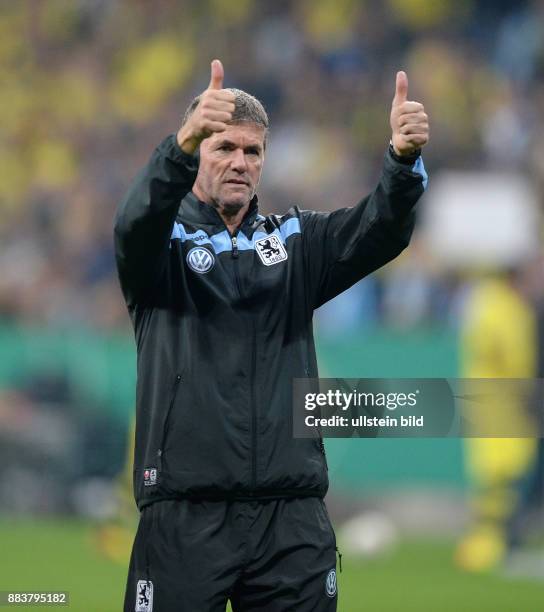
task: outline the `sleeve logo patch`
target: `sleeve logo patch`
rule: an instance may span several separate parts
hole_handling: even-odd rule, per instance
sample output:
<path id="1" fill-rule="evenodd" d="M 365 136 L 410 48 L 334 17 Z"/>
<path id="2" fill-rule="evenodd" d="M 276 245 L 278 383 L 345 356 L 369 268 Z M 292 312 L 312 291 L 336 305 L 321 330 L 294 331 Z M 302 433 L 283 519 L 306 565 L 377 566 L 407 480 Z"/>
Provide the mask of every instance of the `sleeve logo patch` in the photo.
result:
<path id="1" fill-rule="evenodd" d="M 325 582 L 325 588 L 327 596 L 333 598 L 336 594 L 337 590 L 336 573 L 335 569 L 331 569 L 328 573 Z"/>
<path id="2" fill-rule="evenodd" d="M 284 246 L 278 236 L 272 234 L 268 236 L 255 241 L 255 249 L 264 265 L 269 266 L 276 264 L 282 261 L 287 260 L 288 256 Z"/>
<path id="3" fill-rule="evenodd" d="M 152 581 L 148 580 L 139 580 L 137 584 L 136 595 L 136 601 L 135 612 L 152 612 L 153 606 L 153 585 Z"/>

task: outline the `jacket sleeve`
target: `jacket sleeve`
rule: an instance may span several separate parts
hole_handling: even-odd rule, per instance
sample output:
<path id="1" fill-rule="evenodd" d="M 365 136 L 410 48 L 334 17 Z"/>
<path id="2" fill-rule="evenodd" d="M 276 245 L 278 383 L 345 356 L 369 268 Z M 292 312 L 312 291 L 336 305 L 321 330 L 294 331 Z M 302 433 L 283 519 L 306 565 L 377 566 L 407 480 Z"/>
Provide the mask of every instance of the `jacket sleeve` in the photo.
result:
<path id="1" fill-rule="evenodd" d="M 122 289 L 128 304 L 134 303 L 143 297 L 158 281 L 165 268 L 171 235 L 176 217 L 181 201 L 192 188 L 198 171 L 198 162 L 196 157 L 184 153 L 178 146 L 174 133 L 163 140 L 153 153 L 148 163 L 138 174 L 116 212 L 114 226 L 114 239 L 116 259 Z"/>
<path id="2" fill-rule="evenodd" d="M 408 163 L 395 159 L 389 150 L 385 155 L 381 177 L 375 190 L 352 208 L 344 208 L 328 213 L 301 210 L 301 225 L 307 283 L 311 305 L 315 309 L 336 296 L 372 272 L 396 257 L 409 243 L 415 222 L 413 208 L 427 186 L 427 176 L 420 156 Z"/>

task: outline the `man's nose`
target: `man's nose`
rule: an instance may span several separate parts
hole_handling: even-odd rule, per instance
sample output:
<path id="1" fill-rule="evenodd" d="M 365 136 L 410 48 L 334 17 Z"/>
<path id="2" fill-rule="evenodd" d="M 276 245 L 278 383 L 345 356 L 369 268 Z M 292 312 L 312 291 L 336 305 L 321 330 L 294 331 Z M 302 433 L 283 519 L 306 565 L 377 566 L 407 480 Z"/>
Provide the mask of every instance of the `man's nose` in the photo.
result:
<path id="1" fill-rule="evenodd" d="M 244 152 L 242 149 L 234 149 L 231 160 L 231 166 L 233 170 L 240 172 L 244 172 L 247 168 L 247 164 Z"/>

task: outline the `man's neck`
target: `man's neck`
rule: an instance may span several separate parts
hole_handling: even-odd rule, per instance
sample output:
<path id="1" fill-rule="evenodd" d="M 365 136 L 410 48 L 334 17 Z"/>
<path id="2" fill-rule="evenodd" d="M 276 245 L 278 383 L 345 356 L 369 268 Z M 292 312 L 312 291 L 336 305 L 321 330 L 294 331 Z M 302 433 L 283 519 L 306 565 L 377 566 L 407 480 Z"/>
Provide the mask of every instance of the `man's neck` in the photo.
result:
<path id="1" fill-rule="evenodd" d="M 225 224 L 230 234 L 233 234 L 241 224 L 244 217 L 247 212 L 249 207 L 249 203 L 242 208 L 234 215 L 227 215 L 222 208 L 215 208 L 221 217 Z"/>
<path id="2" fill-rule="evenodd" d="M 214 202 L 207 201 L 203 193 L 195 186 L 193 190 L 194 195 L 202 202 L 214 207 L 222 219 L 230 234 L 233 234 L 241 224 L 243 219 L 249 208 L 251 202 L 249 202 L 241 208 L 237 210 L 228 210 L 228 207 L 222 206 Z"/>

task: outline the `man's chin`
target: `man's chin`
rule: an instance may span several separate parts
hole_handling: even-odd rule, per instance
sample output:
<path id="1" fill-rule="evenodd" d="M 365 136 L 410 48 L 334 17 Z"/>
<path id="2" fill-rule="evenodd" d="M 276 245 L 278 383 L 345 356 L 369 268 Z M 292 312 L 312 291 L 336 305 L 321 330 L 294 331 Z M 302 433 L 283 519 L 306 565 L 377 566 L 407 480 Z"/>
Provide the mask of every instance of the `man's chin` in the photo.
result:
<path id="1" fill-rule="evenodd" d="M 229 194 L 219 200 L 219 208 L 228 216 L 233 216 L 237 214 L 240 210 L 249 204 L 250 200 L 249 194 L 244 190 L 244 193 L 234 194 Z"/>
<path id="2" fill-rule="evenodd" d="M 247 200 L 239 199 L 231 199 L 221 202 L 220 208 L 226 216 L 231 217 L 237 215 L 240 210 L 248 203 Z"/>

